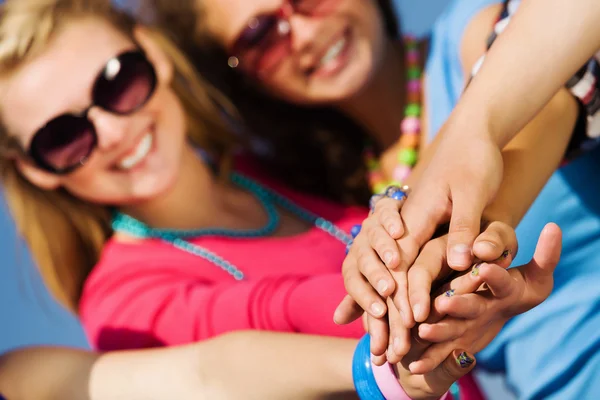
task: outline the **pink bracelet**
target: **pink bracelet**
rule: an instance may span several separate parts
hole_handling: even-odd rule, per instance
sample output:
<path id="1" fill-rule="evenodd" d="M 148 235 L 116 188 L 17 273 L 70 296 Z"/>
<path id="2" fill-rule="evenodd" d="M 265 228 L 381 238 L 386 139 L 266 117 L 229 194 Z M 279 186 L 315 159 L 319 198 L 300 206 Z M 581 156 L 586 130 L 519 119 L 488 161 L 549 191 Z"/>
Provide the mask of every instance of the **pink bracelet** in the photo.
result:
<path id="1" fill-rule="evenodd" d="M 372 369 L 375 380 L 383 396 L 388 400 L 412 400 L 406 393 L 400 384 L 398 379 L 391 365 L 387 362 L 381 366 L 372 365 Z M 450 400 L 450 393 L 446 392 L 439 400 Z"/>

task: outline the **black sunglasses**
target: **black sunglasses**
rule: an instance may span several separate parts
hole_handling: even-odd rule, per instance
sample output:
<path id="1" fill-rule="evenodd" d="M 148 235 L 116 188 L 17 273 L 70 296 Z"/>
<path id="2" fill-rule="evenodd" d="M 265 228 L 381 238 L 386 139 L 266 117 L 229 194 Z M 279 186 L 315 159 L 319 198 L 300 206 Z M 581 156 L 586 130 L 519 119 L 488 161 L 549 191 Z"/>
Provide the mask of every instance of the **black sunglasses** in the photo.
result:
<path id="1" fill-rule="evenodd" d="M 26 153 L 41 169 L 57 174 L 67 174 L 85 163 L 97 145 L 97 134 L 93 123 L 87 116 L 91 107 L 96 106 L 118 115 L 129 115 L 144 106 L 153 94 L 157 83 L 156 73 L 153 66 L 141 50 L 134 50 L 122 53 L 110 59 L 106 64 L 95 80 L 92 91 L 92 104 L 80 114 L 70 113 L 62 114 L 52 119 L 36 132 Z"/>

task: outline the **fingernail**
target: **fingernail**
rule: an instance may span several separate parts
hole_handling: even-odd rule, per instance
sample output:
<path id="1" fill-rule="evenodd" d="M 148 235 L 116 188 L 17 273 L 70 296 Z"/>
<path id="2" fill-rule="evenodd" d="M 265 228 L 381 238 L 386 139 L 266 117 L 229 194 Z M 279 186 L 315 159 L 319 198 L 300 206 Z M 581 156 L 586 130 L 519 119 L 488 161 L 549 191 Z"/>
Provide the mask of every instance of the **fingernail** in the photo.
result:
<path id="1" fill-rule="evenodd" d="M 511 251 L 509 250 L 505 250 L 499 258 L 498 260 L 504 260 L 508 258 L 511 253 Z"/>
<path id="2" fill-rule="evenodd" d="M 383 296 L 387 289 L 388 289 L 388 285 L 387 281 L 383 280 L 380 280 L 377 285 L 377 290 L 379 294 Z"/>
<path id="3" fill-rule="evenodd" d="M 383 256 L 385 262 L 387 266 L 388 265 L 392 262 L 393 258 L 393 254 L 392 253 L 388 251 L 389 252 L 385 252 Z"/>
<path id="4" fill-rule="evenodd" d="M 477 263 L 472 269 L 471 274 L 473 277 L 477 277 L 479 274 L 479 269 L 482 264 L 483 263 Z"/>
<path id="5" fill-rule="evenodd" d="M 471 357 L 465 352 L 461 352 L 457 358 L 456 359 L 456 364 L 462 368 L 467 368 L 473 364 L 475 360 Z"/>
<path id="6" fill-rule="evenodd" d="M 462 266 L 466 265 L 470 262 L 471 248 L 464 244 L 459 244 L 452 247 L 448 262 L 455 266 Z"/>
<path id="7" fill-rule="evenodd" d="M 341 313 L 337 308 L 334 312 L 333 320 L 336 325 L 341 325 L 336 321 L 338 321 Z"/>
<path id="8" fill-rule="evenodd" d="M 372 304 L 371 309 L 373 315 L 378 316 L 382 315 L 384 310 L 382 305 L 380 303 L 376 302 Z"/>
<path id="9" fill-rule="evenodd" d="M 422 308 L 420 304 L 416 304 L 413 308 L 413 312 L 415 319 L 419 319 L 421 315 L 421 310 Z"/>
<path id="10" fill-rule="evenodd" d="M 397 233 L 398 232 L 395 226 L 394 225 L 390 225 L 389 227 L 388 225 L 388 232 L 391 236 L 395 236 Z"/>
<path id="11" fill-rule="evenodd" d="M 455 295 L 455 289 L 451 289 L 447 291 L 446 290 L 445 295 L 447 297 L 451 297 Z"/>

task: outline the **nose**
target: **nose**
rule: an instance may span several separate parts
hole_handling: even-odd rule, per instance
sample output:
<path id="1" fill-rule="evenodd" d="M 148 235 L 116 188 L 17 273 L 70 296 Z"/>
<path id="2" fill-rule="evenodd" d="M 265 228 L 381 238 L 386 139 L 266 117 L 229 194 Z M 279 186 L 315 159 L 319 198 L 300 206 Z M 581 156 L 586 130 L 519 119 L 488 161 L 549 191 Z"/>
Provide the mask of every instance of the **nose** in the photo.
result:
<path id="1" fill-rule="evenodd" d="M 94 106 L 88 111 L 88 117 L 94 125 L 98 138 L 98 147 L 104 150 L 112 149 L 118 145 L 123 140 L 130 125 L 130 117 L 126 116 L 122 116 L 106 111 L 101 108 Z"/>
<path id="2" fill-rule="evenodd" d="M 315 42 L 318 37 L 320 25 L 322 22 L 315 18 L 297 13 L 290 16 L 288 20 L 290 25 L 291 33 L 291 45 L 294 53 L 298 54 L 300 66 L 303 69 L 311 68 L 315 62 L 313 52 L 315 46 Z"/>

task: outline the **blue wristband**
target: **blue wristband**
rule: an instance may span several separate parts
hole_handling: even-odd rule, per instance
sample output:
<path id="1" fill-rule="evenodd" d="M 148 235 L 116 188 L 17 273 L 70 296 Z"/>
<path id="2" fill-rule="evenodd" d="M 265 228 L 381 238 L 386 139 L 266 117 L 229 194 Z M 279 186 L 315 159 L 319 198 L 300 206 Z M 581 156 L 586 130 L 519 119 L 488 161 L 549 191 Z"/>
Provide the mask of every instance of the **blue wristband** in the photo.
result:
<path id="1" fill-rule="evenodd" d="M 374 377 L 371 362 L 370 341 L 370 337 L 367 333 L 359 342 L 354 353 L 352 367 L 352 374 L 355 388 L 361 400 L 386 400 L 379 389 Z"/>

